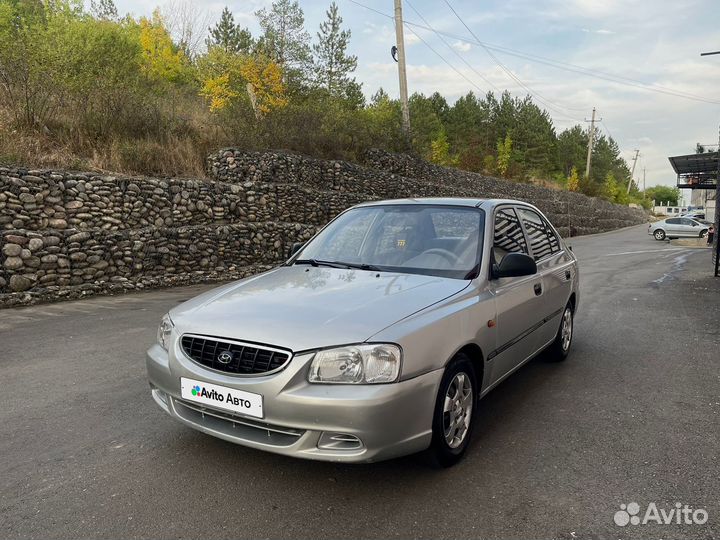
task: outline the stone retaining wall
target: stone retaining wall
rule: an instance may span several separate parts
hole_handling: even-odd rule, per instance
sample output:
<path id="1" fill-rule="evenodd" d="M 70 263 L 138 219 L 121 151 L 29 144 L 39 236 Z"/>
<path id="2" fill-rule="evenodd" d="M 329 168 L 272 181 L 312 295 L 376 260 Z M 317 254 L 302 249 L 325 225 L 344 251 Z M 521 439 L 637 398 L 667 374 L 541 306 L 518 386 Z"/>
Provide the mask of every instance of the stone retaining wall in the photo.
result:
<path id="1" fill-rule="evenodd" d="M 367 166 L 276 152 L 251 153 L 225 149 L 208 157 L 208 171 L 214 180 L 168 179 L 99 175 L 94 173 L 0 168 L 0 307 L 51 299 L 206 281 L 234 279 L 264 270 L 282 261 L 291 242 L 309 238 L 317 228 L 346 208 L 365 200 L 425 196 L 513 197 L 535 203 L 546 213 L 563 235 L 601 232 L 645 221 L 644 213 L 578 194 L 515 183 L 431 165 L 413 158 L 374 151 L 367 155 Z"/>

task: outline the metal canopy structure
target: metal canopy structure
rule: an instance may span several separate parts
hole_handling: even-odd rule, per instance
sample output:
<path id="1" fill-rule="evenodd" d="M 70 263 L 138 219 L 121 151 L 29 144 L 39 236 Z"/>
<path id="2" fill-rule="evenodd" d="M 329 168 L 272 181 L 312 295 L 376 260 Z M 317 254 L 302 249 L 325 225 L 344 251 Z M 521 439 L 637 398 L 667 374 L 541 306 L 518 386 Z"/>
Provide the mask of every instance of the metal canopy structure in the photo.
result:
<path id="1" fill-rule="evenodd" d="M 716 189 L 718 178 L 718 152 L 693 154 L 671 157 L 668 158 L 677 175 L 677 187 L 689 189 Z"/>

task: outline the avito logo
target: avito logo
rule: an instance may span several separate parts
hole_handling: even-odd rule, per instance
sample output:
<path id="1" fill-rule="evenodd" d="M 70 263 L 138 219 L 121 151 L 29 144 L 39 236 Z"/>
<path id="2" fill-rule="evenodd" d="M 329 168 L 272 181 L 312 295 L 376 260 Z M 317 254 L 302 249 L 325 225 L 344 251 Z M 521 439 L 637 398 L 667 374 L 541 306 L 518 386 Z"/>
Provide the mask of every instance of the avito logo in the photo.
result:
<path id="1" fill-rule="evenodd" d="M 699 525 L 705 524 L 708 520 L 708 512 L 703 508 L 694 509 L 686 504 L 684 505 L 678 501 L 671 509 L 659 508 L 655 502 L 650 502 L 641 518 L 641 508 L 638 503 L 632 502 L 630 504 L 620 504 L 620 510 L 615 513 L 613 518 L 616 525 L 623 527 L 629 525 L 644 525 L 651 523 L 666 525 L 674 524 Z"/>
<path id="2" fill-rule="evenodd" d="M 208 391 L 205 387 L 201 387 L 198 385 L 194 385 L 191 389 L 191 393 L 193 397 L 204 398 L 224 403 L 226 403 L 250 409 L 253 406 L 249 400 L 233 396 L 229 391 L 226 396 L 225 396 L 214 389 Z"/>

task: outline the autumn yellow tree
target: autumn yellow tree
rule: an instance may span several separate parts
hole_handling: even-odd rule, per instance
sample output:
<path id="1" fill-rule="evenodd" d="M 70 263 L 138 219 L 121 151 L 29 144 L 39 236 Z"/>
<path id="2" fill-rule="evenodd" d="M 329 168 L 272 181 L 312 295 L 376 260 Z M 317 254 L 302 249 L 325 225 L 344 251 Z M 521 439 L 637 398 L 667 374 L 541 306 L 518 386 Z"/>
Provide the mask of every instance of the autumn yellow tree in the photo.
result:
<path id="1" fill-rule="evenodd" d="M 143 68 L 145 74 L 150 80 L 159 82 L 180 83 L 189 82 L 192 78 L 192 70 L 189 60 L 181 48 L 174 43 L 168 31 L 159 9 L 155 9 L 150 19 L 143 17 L 138 21 L 139 40 L 142 48 Z"/>
<path id="2" fill-rule="evenodd" d="M 213 47 L 199 63 L 199 73 L 201 84 L 200 94 L 207 99 L 211 112 L 221 112 L 248 99 L 258 118 L 275 109 L 284 107 L 288 102 L 286 88 L 282 78 L 282 70 L 276 63 L 266 58 L 229 52 L 219 47 Z"/>
<path id="3" fill-rule="evenodd" d="M 577 169 L 573 166 L 571 170 L 570 174 L 567 179 L 567 189 L 570 191 L 579 191 L 579 179 Z"/>

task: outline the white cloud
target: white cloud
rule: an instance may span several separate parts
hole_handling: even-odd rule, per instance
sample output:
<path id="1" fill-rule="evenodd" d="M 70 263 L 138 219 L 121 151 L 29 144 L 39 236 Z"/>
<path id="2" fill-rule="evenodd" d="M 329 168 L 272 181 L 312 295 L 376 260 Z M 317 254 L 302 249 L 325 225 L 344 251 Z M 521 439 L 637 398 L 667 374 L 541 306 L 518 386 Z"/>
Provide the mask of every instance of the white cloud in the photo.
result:
<path id="1" fill-rule="evenodd" d="M 611 35 L 616 33 L 612 30 L 600 28 L 602 29 L 595 29 L 583 28 L 582 31 L 586 33 L 589 33 L 603 35 Z"/>
<path id="2" fill-rule="evenodd" d="M 463 41 L 459 40 L 452 44 L 452 45 L 454 49 L 460 52 L 467 52 L 471 50 L 471 44 Z"/>

